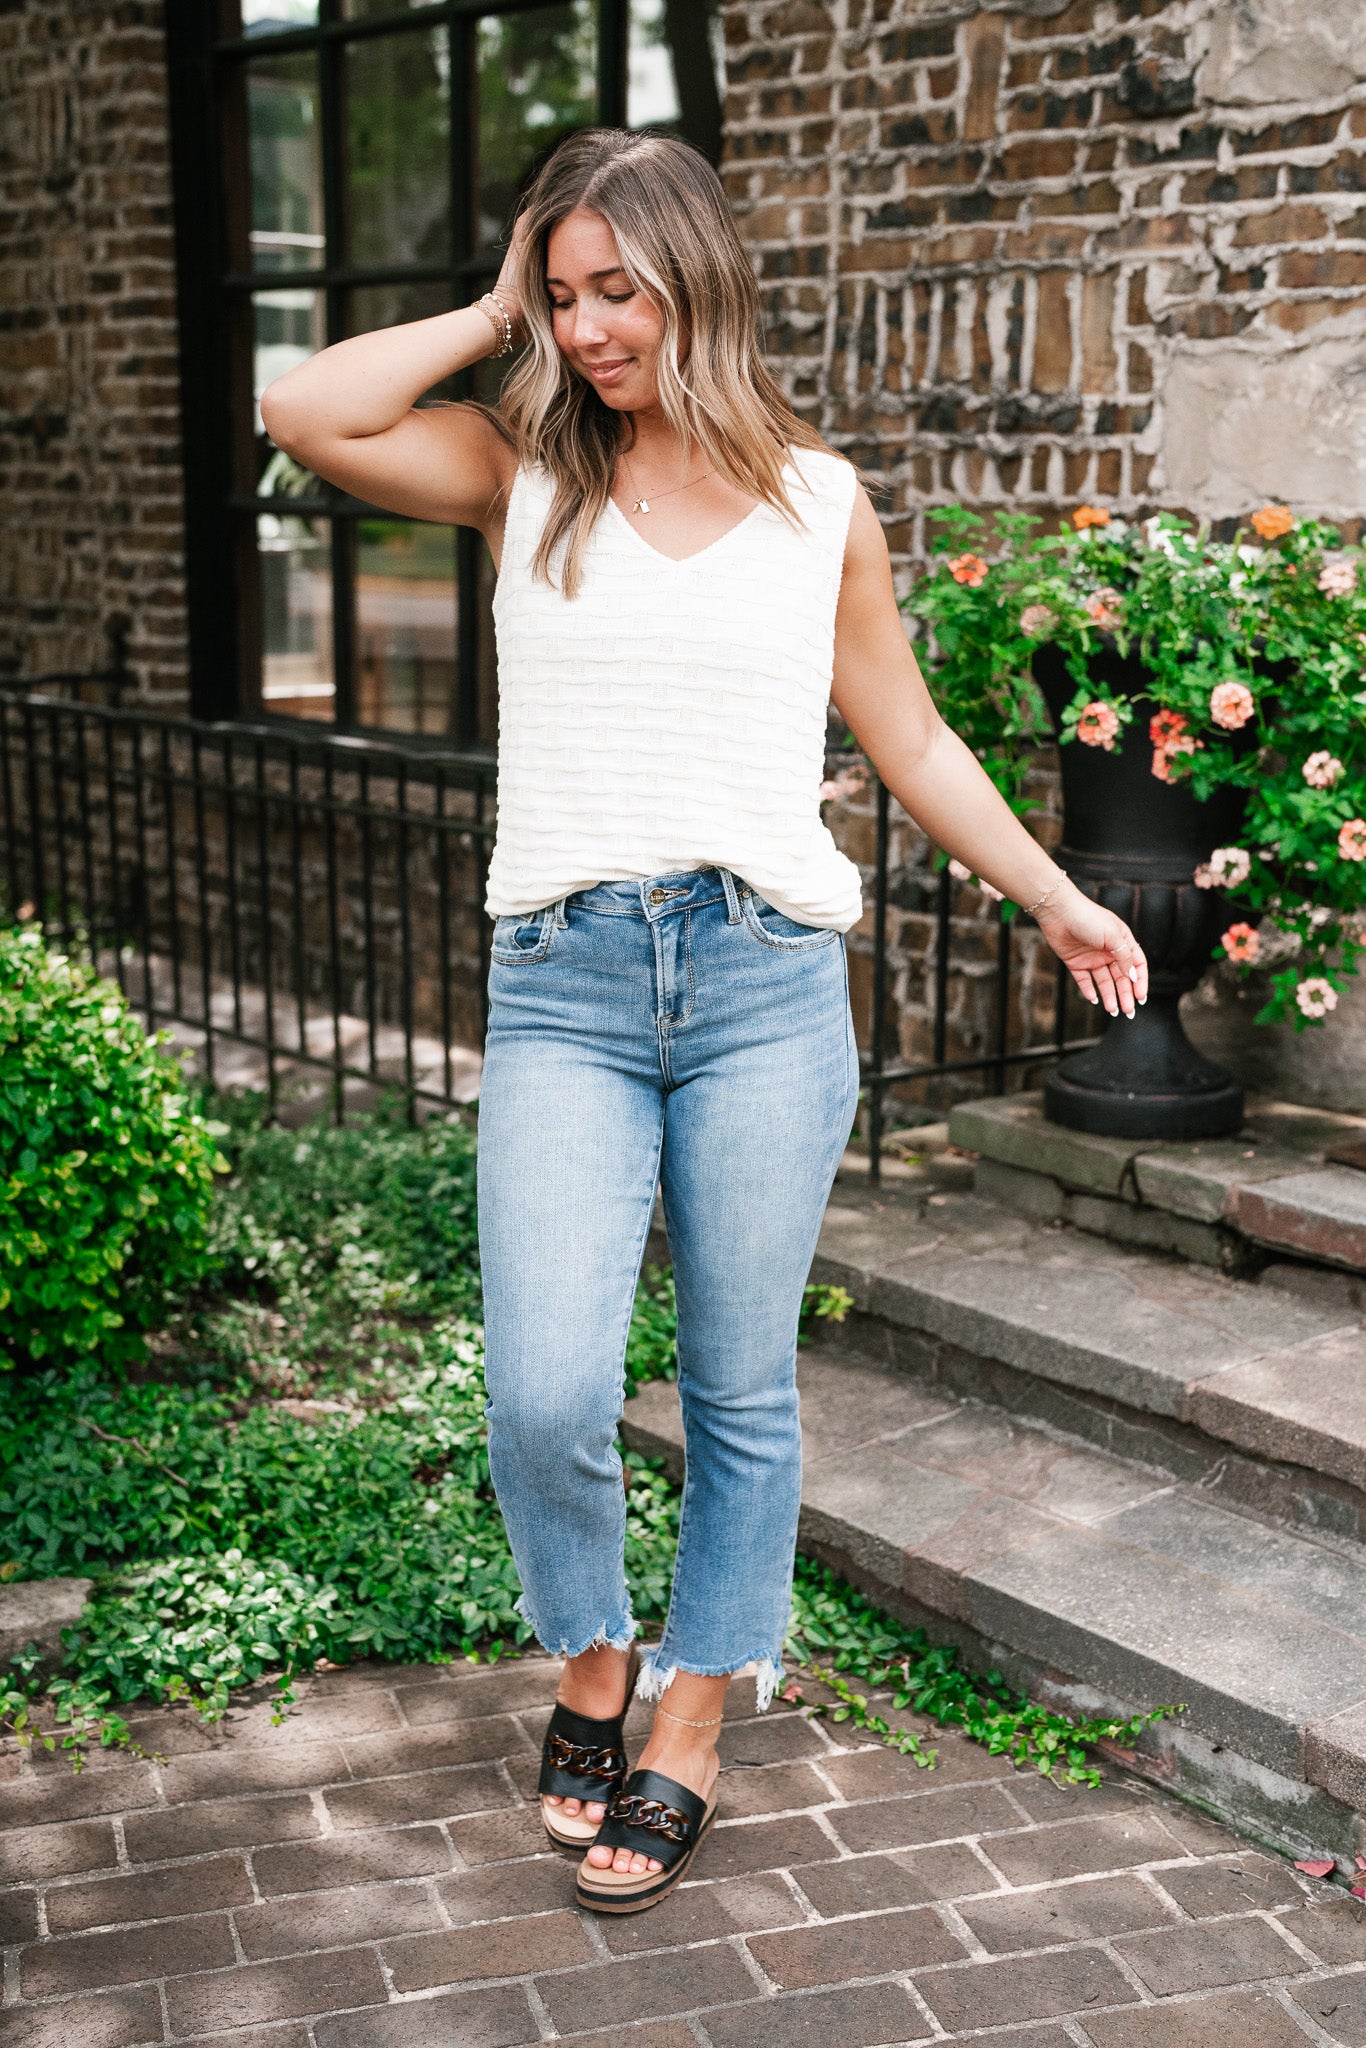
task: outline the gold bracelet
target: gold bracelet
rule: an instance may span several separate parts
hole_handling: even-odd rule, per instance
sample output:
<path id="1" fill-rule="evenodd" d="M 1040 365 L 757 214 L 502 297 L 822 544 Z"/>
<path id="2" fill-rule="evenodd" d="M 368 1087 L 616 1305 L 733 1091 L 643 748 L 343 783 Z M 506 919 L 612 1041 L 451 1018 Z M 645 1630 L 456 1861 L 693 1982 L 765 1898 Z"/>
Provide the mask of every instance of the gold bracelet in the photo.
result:
<path id="1" fill-rule="evenodd" d="M 474 302 L 477 307 L 491 323 L 499 346 L 493 351 L 495 359 L 510 354 L 513 348 L 513 329 L 511 315 L 492 289 Z"/>
<path id="2" fill-rule="evenodd" d="M 1031 905 L 1025 908 L 1023 914 L 1027 916 L 1033 916 L 1048 903 L 1052 897 L 1069 877 L 1063 872 L 1054 883 Z"/>

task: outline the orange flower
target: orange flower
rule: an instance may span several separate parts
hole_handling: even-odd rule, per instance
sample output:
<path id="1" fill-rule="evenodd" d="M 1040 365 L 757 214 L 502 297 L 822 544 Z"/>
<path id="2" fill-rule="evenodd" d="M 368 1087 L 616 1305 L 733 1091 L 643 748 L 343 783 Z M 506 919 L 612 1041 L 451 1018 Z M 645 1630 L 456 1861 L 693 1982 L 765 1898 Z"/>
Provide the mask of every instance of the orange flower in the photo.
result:
<path id="1" fill-rule="evenodd" d="M 1184 715 L 1169 709 L 1161 709 L 1150 719 L 1149 736 L 1155 747 L 1167 747 L 1186 730 L 1188 721 Z"/>
<path id="2" fill-rule="evenodd" d="M 966 553 L 949 561 L 947 565 L 951 575 L 959 584 L 974 587 L 980 586 L 984 581 L 988 572 L 988 565 L 985 559 L 973 553 Z"/>
<path id="3" fill-rule="evenodd" d="M 1252 516 L 1250 524 L 1261 539 L 1269 541 L 1280 538 L 1293 528 L 1295 521 L 1289 507 L 1285 505 L 1267 504 Z"/>
<path id="4" fill-rule="evenodd" d="M 1115 739 L 1120 729 L 1120 720 L 1114 708 L 1098 699 L 1083 708 L 1077 719 L 1076 734 L 1081 743 L 1113 752 Z"/>
<path id="5" fill-rule="evenodd" d="M 1081 504 L 1072 515 L 1074 527 L 1079 531 L 1092 527 L 1104 527 L 1110 523 L 1111 515 L 1106 509 Z"/>
<path id="6" fill-rule="evenodd" d="M 1354 861 L 1366 861 L 1366 819 L 1354 818 L 1343 824 L 1338 834 L 1338 852 L 1343 859 Z"/>
<path id="7" fill-rule="evenodd" d="M 1228 957 L 1235 962 L 1251 962 L 1257 959 L 1259 948 L 1259 938 L 1255 929 L 1245 922 L 1232 924 L 1223 934 L 1221 942 Z"/>

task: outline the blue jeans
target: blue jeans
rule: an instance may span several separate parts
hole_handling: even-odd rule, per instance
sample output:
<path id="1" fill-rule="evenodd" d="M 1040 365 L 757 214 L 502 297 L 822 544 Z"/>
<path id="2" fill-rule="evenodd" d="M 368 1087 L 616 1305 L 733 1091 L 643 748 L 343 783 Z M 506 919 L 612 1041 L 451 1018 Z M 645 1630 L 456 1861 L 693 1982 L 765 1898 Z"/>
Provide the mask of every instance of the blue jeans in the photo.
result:
<path id="1" fill-rule="evenodd" d="M 686 1442 L 686 1478 L 672 1597 L 661 1643 L 645 1651 L 640 1692 L 657 1698 L 678 1668 L 704 1675 L 728 1674 L 757 1659 L 764 1706 L 780 1673 L 800 1500 L 800 1431 L 794 1360 L 801 1301 L 832 1180 L 852 1125 L 859 1083 L 842 934 L 792 922 L 727 871 L 711 867 L 588 888 L 529 915 L 499 918 L 493 938 L 489 1023 L 479 1109 L 478 1195 L 492 1475 L 523 1589 L 521 1611 L 546 1649 L 572 1657 L 595 1645 L 627 1646 L 635 1634 L 624 1570 L 625 1498 L 616 1435 L 624 1398 L 624 1350 L 643 1251 L 660 1182 L 677 1292 L 679 1381 Z"/>

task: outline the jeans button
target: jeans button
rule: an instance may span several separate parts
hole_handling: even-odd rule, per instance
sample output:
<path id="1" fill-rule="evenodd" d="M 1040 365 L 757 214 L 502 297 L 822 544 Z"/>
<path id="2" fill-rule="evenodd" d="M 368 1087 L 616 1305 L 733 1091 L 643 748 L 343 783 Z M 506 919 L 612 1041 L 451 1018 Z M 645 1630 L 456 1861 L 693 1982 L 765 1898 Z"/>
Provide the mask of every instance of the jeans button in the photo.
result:
<path id="1" fill-rule="evenodd" d="M 653 904 L 657 904 L 662 903 L 665 899 L 665 892 L 659 888 L 655 888 L 650 891 L 648 900 Z"/>

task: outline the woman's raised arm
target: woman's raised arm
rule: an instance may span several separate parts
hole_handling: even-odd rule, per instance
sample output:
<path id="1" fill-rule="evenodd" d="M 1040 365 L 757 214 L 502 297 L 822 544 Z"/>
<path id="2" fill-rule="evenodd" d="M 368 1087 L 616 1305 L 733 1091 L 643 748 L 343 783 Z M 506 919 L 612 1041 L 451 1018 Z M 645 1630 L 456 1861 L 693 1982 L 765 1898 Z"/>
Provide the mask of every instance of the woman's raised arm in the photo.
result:
<path id="1" fill-rule="evenodd" d="M 277 445 L 322 478 L 385 510 L 432 521 L 473 526 L 485 532 L 498 525 L 505 492 L 516 466 L 512 449 L 484 413 L 461 405 L 415 409 L 417 398 L 449 376 L 494 353 L 496 338 L 491 320 L 475 306 L 355 337 L 321 351 L 270 385 L 261 400 L 262 422 Z"/>

